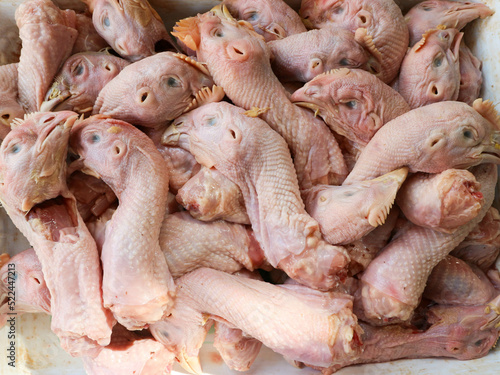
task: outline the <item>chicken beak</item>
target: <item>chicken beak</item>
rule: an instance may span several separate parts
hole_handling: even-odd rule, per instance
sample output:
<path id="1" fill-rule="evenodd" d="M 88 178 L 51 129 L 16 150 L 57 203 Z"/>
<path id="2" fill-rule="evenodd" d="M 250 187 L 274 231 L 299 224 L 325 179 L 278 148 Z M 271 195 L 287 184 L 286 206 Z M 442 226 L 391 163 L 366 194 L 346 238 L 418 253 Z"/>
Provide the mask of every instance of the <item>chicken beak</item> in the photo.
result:
<path id="1" fill-rule="evenodd" d="M 310 109 L 314 111 L 314 115 L 315 117 L 319 115 L 320 113 L 320 107 L 317 105 L 313 103 L 307 102 L 294 102 L 294 104 L 300 107 L 302 107 Z"/>
<path id="2" fill-rule="evenodd" d="M 162 145 L 175 147 L 176 146 L 180 146 L 181 131 L 179 131 L 178 127 L 182 126 L 182 122 L 178 123 L 176 123 L 171 125 L 166 129 L 161 138 L 161 143 Z"/>
<path id="3" fill-rule="evenodd" d="M 192 356 L 188 356 L 184 349 L 182 350 L 178 358 L 179 360 L 179 364 L 187 371 L 192 374 L 198 375 L 202 375 L 202 371 L 200 362 L 198 357 Z"/>
<path id="4" fill-rule="evenodd" d="M 490 314 L 492 315 L 491 316 L 487 323 L 481 327 L 481 330 L 485 330 L 494 328 L 496 329 L 500 328 L 500 296 L 497 296 L 497 297 L 488 303 L 485 309 L 485 314 L 489 315 Z"/>

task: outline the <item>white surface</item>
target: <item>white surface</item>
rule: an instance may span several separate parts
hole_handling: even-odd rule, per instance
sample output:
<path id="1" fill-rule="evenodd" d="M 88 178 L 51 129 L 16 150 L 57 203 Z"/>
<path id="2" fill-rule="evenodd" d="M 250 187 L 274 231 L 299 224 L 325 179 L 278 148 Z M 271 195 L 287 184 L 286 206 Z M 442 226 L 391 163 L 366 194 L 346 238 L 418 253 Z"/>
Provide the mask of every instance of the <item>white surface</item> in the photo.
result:
<path id="1" fill-rule="evenodd" d="M 37 375 L 59 375 L 68 374 L 75 375 L 84 374 L 80 359 L 71 357 L 59 347 L 57 338 L 50 330 L 50 318 L 45 315 L 27 314 L 18 318 L 16 326 L 17 368 L 13 369 L 7 366 L 5 359 L 7 350 L 7 328 L 0 329 L 0 375 L 32 374 Z M 339 371 L 339 375 L 384 374 L 406 375 L 411 374 L 500 374 L 500 350 L 494 350 L 484 358 L 471 361 L 462 361 L 437 359 L 403 360 L 388 363 L 357 366 L 346 368 Z M 500 18 L 500 2 L 496 0 L 485 0 L 484 2 L 499 12 L 492 17 L 478 21 L 468 28 L 467 41 L 474 52 L 483 62 L 484 87 L 483 98 L 492 99 L 497 106 L 500 101 Z M 251 370 L 245 373 L 251 375 L 318 375 L 319 372 L 309 369 L 297 370 L 267 348 L 263 348 Z M 168 1 L 152 0 L 152 4 L 156 7 L 167 24 L 171 24 L 177 19 L 190 15 L 190 11 L 202 12 L 218 2 L 217 0 L 172 0 Z M 27 248 L 27 243 L 12 225 L 0 207 L 0 252 L 16 253 Z M 223 364 L 209 337 L 200 355 L 201 363 L 206 374 L 231 375 L 239 373 L 230 370 Z M 15 8 L 21 1 L 10 1 L 0 0 L 0 23 L 12 22 Z M 404 9 L 419 1 L 411 0 L 398 0 Z M 180 367 L 176 366 L 172 374 L 187 374 Z M 290 0 L 291 4 L 300 4 L 298 0 Z"/>

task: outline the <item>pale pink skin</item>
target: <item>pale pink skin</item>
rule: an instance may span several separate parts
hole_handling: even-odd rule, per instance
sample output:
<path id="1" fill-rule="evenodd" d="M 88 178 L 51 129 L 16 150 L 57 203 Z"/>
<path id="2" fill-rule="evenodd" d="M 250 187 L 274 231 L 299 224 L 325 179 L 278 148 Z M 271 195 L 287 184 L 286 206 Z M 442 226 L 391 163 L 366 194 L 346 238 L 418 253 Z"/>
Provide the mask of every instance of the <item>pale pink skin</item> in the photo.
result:
<path id="1" fill-rule="evenodd" d="M 114 192 L 118 198 L 120 204 L 106 228 L 106 237 L 103 245 L 101 257 L 103 268 L 103 293 L 104 305 L 110 309 L 120 323 L 129 329 L 140 329 L 160 319 L 167 314 L 172 305 L 175 292 L 175 286 L 159 244 L 159 233 L 164 216 L 168 197 L 168 175 L 157 173 L 165 168 L 164 160 L 150 139 L 138 129 L 127 123 L 117 120 L 92 116 L 81 123 L 72 131 L 71 146 L 81 159 L 76 162 L 83 164 L 83 171 L 97 174 Z"/>
<path id="2" fill-rule="evenodd" d="M 14 118 L 22 118 L 25 112 L 21 105 L 17 102 L 18 90 L 18 77 L 18 63 L 0 66 L 0 140 L 3 140 L 10 130 L 10 124 Z"/>
<path id="3" fill-rule="evenodd" d="M 92 18 L 95 28 L 99 34 L 119 55 L 128 60 L 134 62 L 152 55 L 156 52 L 168 50 L 175 50 L 170 36 L 165 28 L 163 22 L 158 14 L 151 6 L 147 0 L 125 0 L 121 1 L 113 0 L 85 0 L 92 14 Z"/>
<path id="4" fill-rule="evenodd" d="M 200 90 L 204 87 L 212 87 L 214 83 L 210 77 L 191 64 L 175 56 L 174 52 L 164 52 L 143 59 L 125 68 L 101 90 L 93 108 L 93 114 L 103 114 L 137 125 L 147 127 L 153 127 L 167 123 L 179 116 L 184 112 Z"/>
<path id="5" fill-rule="evenodd" d="M 21 53 L 18 71 L 19 102 L 27 112 L 35 112 L 39 110 L 47 92 L 62 64 L 70 55 L 78 33 L 76 29 L 76 16 L 73 10 L 60 10 L 49 0 L 31 0 L 21 4 L 16 10 L 16 22 L 19 29 L 23 47 Z"/>
<path id="6" fill-rule="evenodd" d="M 165 133 L 163 137 L 164 142 L 188 149 L 204 167 L 214 167 L 227 178 L 237 184 L 243 194 L 246 210 L 256 237 L 263 249 L 268 261 L 272 266 L 281 268 L 291 277 L 315 288 L 328 289 L 337 282 L 339 272 L 344 273 L 348 258 L 343 248 L 329 245 L 322 240 L 318 223 L 306 213 L 301 197 L 297 179 L 288 148 L 284 140 L 261 119 L 244 115 L 244 110 L 225 102 L 220 102 L 202 106 L 177 119 Z"/>
<path id="7" fill-rule="evenodd" d="M 271 108 L 260 116 L 285 139 L 294 158 L 294 163 L 301 188 L 307 188 L 319 183 L 328 184 L 340 183 L 348 172 L 336 140 L 324 123 L 308 112 L 292 104 L 287 93 L 274 74 L 271 69 L 269 48 L 257 33 L 247 27 L 226 18 L 221 18 L 209 12 L 194 18 L 196 28 L 181 34 L 199 34 L 200 38 L 197 49 L 198 60 L 206 64 L 216 84 L 221 86 L 234 104 L 246 109 L 254 107 Z"/>
<path id="8" fill-rule="evenodd" d="M 299 13 L 311 27 L 322 28 L 334 25 L 343 27 L 354 33 L 361 28 L 366 29 L 367 35 L 371 37 L 375 46 L 380 53 L 372 55 L 378 62 L 379 71 L 375 73 L 383 82 L 390 83 L 397 75 L 408 45 L 409 37 L 408 29 L 400 9 L 393 0 L 302 0 Z"/>
<path id="9" fill-rule="evenodd" d="M 448 28 L 454 28 L 460 30 L 468 23 L 477 18 L 484 18 L 490 16 L 495 12 L 480 2 L 463 1 L 457 0 L 452 1 L 442 0 L 427 0 L 416 5 L 406 13 L 405 19 L 409 29 L 410 37 L 410 46 L 412 46 L 420 40 L 425 32 L 442 24 Z"/>
<path id="10" fill-rule="evenodd" d="M 457 100 L 472 105 L 474 101 L 480 96 L 481 87 L 483 82 L 482 71 L 482 62 L 472 54 L 472 52 L 462 40 L 459 52 L 460 78 L 460 85 L 459 94 Z"/>
<path id="11" fill-rule="evenodd" d="M 239 371 L 246 371 L 250 369 L 260 351 L 262 344 L 261 342 L 253 338 L 246 336 L 243 331 L 237 328 L 234 328 L 227 324 L 215 320 L 214 325 L 215 329 L 214 342 L 213 344 L 223 359 L 225 364 L 232 370 Z"/>
<path id="12" fill-rule="evenodd" d="M 192 338 L 203 336 L 196 333 L 195 328 L 199 331 L 207 328 L 202 326 L 203 316 L 213 316 L 217 319 L 221 318 L 278 353 L 291 359 L 313 365 L 326 367 L 348 358 L 356 358 L 359 354 L 359 338 L 360 332 L 356 317 L 352 313 L 352 302 L 349 296 L 334 293 L 328 294 L 314 291 L 305 299 L 306 292 L 300 292 L 245 277 L 231 275 L 206 268 L 202 268 L 178 279 L 179 293 L 179 312 L 174 309 L 173 314 L 163 321 L 152 326 L 151 330 L 156 339 L 169 347 L 174 347 L 177 353 L 187 353 L 189 357 L 197 357 L 198 349 L 191 342 L 200 342 Z M 309 289 L 300 285 L 301 289 Z"/>
<path id="13" fill-rule="evenodd" d="M 78 32 L 78 36 L 73 46 L 72 55 L 77 53 L 84 52 L 97 52 L 109 46 L 108 44 L 96 31 L 91 18 L 85 14 L 76 13 L 76 28 Z"/>
<path id="14" fill-rule="evenodd" d="M 284 39 L 269 42 L 268 45 L 273 55 L 272 64 L 273 70 L 279 79 L 283 81 L 294 81 L 307 82 L 323 72 L 343 67 L 369 69 L 370 54 L 356 41 L 353 33 L 340 27 L 330 27 L 318 30 L 311 30 L 303 33 L 290 36 Z"/>
<path id="15" fill-rule="evenodd" d="M 359 293 L 359 303 L 357 307 L 370 322 L 378 325 L 396 321 L 405 321 L 410 318 L 420 299 L 431 271 L 450 251 L 454 249 L 483 218 L 492 203 L 497 176 L 496 166 L 492 164 L 486 164 L 474 168 L 474 174 L 477 180 L 481 185 L 481 192 L 484 196 L 485 202 L 481 211 L 476 217 L 451 234 L 446 234 L 429 229 L 412 225 L 408 226 L 391 241 L 377 256 L 370 264 L 361 277 L 361 285 Z"/>
<path id="16" fill-rule="evenodd" d="M 53 83 L 45 96 L 45 100 L 42 106 L 45 110 L 59 111 L 62 110 L 70 110 L 80 113 L 89 114 L 91 111 L 100 92 L 104 86 L 120 73 L 120 71 L 130 64 L 128 61 L 105 52 L 84 52 L 73 55 L 67 59 L 57 74 Z"/>
<path id="17" fill-rule="evenodd" d="M 186 211 L 165 216 L 159 238 L 161 248 L 174 279 L 201 267 L 208 267 L 230 273 L 236 272 L 243 268 L 253 271 L 263 265 L 265 259 L 262 251 L 252 232 L 248 227 L 238 224 L 226 222 L 221 220 L 205 223 L 192 218 Z"/>
<path id="18" fill-rule="evenodd" d="M 207 168 L 203 167 L 199 172 L 188 181 L 178 192 L 176 199 L 194 218 L 204 221 L 223 220 L 243 224 L 251 224 L 246 212 L 243 195 L 238 186 L 214 168 Z"/>
<path id="19" fill-rule="evenodd" d="M 18 315 L 29 312 L 36 313 L 45 313 L 50 314 L 50 301 L 51 297 L 43 275 L 41 264 L 33 249 L 28 249 L 17 254 L 8 260 L 0 269 L 0 278 L 1 282 L 0 287 L 0 314 L 3 315 L 15 311 Z M 13 286 L 14 275 L 13 270 L 15 270 L 15 303 L 8 304 L 9 299 L 9 286 Z M 11 305 L 14 309 L 10 310 Z M 10 293 L 11 298 L 13 293 Z"/>
<path id="20" fill-rule="evenodd" d="M 111 342 L 108 346 L 103 347 L 96 358 L 84 357 L 83 362 L 86 373 L 90 375 L 149 375 L 170 374 L 175 358 L 174 354 L 153 338 L 148 333 L 142 332 L 137 333 L 128 331 L 124 328 L 118 325 L 114 328 Z"/>
<path id="21" fill-rule="evenodd" d="M 457 100 L 460 88 L 459 49 L 463 34 L 454 29 L 441 30 L 437 29 L 428 33 L 425 39 L 408 51 L 402 63 L 398 84 L 398 91 L 413 109 L 440 101 Z"/>
<path id="22" fill-rule="evenodd" d="M 428 278 L 426 288 L 423 293 L 423 297 L 443 305 L 457 305 L 461 306 L 472 305 L 483 305 L 494 298 L 498 293 L 486 276 L 478 267 L 469 264 L 455 257 L 448 255 L 435 266 Z"/>
<path id="23" fill-rule="evenodd" d="M 228 8 L 234 17 L 238 19 L 244 20 L 250 23 L 256 32 L 263 36 L 267 42 L 288 37 L 288 36 L 300 33 L 305 32 L 306 28 L 302 22 L 300 16 L 287 4 L 281 0 L 260 0 L 256 1 L 244 0 L 224 0 L 223 2 Z"/>
<path id="24" fill-rule="evenodd" d="M 485 272 L 494 264 L 500 252 L 500 214 L 496 208 L 491 207 L 487 212 L 484 218 L 468 235 L 461 244 L 450 253 L 457 257 L 477 266 Z"/>
<path id="25" fill-rule="evenodd" d="M 480 187 L 474 176 L 467 170 L 448 169 L 441 173 L 432 175 L 422 174 L 414 174 L 407 179 L 398 194 L 396 202 L 407 219 L 418 225 L 446 233 L 451 233 L 474 218 L 480 211 L 483 204 L 483 197 L 480 191 Z"/>
<path id="26" fill-rule="evenodd" d="M 347 138 L 356 144 L 357 148 L 362 149 L 384 124 L 409 111 L 409 106 L 400 94 L 372 74 L 358 69 L 341 69 L 320 75 L 308 82 L 300 89 L 294 92 L 291 97 L 292 102 L 305 102 L 311 104 L 318 110 L 318 114 L 333 131 Z"/>
<path id="27" fill-rule="evenodd" d="M 341 364 L 327 369 L 322 369 L 322 374 L 329 375 L 346 366 L 364 363 L 374 363 L 392 361 L 405 358 L 453 358 L 461 360 L 467 360 L 484 357 L 495 346 L 499 332 L 490 321 L 498 321 L 498 315 L 492 310 L 485 312 L 485 305 L 477 306 L 447 306 L 437 305 L 430 308 L 426 315 L 426 320 L 431 326 L 425 330 L 418 330 L 395 325 L 384 327 L 374 327 L 364 323 L 360 324 L 364 332 L 362 337 L 364 349 L 359 358 L 354 361 L 348 360 Z"/>
<path id="28" fill-rule="evenodd" d="M 398 190 L 407 175 L 405 171 L 393 176 L 387 175 L 381 178 L 345 186 L 338 186 L 318 185 L 303 193 L 305 197 L 304 202 L 308 213 L 318 221 L 324 239 L 330 243 L 344 245 L 360 239 L 383 223 L 391 208 Z"/>
<path id="29" fill-rule="evenodd" d="M 96 349 L 109 343 L 113 321 L 111 314 L 102 306 L 101 279 L 101 269 L 96 245 L 77 210 L 75 199 L 66 186 L 66 154 L 68 146 L 69 131 L 78 115 L 72 112 L 59 112 L 57 113 L 37 113 L 11 131 L 2 144 L 0 151 L 0 172 L 2 176 L 0 187 L 0 198 L 4 207 L 13 221 L 32 245 L 41 263 L 45 280 L 51 296 L 52 330 L 59 336 L 62 347 L 71 354 L 75 356 L 96 354 Z"/>
<path id="30" fill-rule="evenodd" d="M 495 126 L 471 107 L 464 103 L 458 102 L 439 102 L 415 109 L 398 117 L 384 125 L 375 135 L 362 151 L 354 168 L 343 183 L 348 184 L 374 178 L 403 166 L 408 166 L 410 172 L 440 173 L 449 168 L 465 168 L 482 163 L 500 163 L 499 151 L 495 146 L 499 140 L 499 133 Z"/>

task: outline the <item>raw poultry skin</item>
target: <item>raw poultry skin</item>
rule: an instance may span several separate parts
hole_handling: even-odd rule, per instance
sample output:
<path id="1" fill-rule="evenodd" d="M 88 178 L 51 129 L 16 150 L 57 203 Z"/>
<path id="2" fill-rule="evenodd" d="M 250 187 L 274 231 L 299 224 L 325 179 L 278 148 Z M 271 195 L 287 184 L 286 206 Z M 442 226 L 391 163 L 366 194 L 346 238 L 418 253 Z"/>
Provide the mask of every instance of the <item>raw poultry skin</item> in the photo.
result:
<path id="1" fill-rule="evenodd" d="M 44 100 L 41 106 L 44 110 L 58 111 L 65 110 L 71 110 L 83 114 L 90 114 L 94 106 L 96 100 L 103 87 L 117 75 L 130 63 L 124 59 L 114 56 L 107 52 L 84 52 L 73 55 L 65 61 L 63 65 L 57 74 L 51 86 L 45 95 Z"/>
<path id="2" fill-rule="evenodd" d="M 465 168 L 482 163 L 500 163 L 500 152 L 498 148 L 500 140 L 499 126 L 489 117 L 492 109 L 492 102 L 477 99 L 472 107 L 460 102 L 439 102 L 415 109 L 396 118 L 383 126 L 374 136 L 361 153 L 353 169 L 344 182 L 346 184 L 374 178 L 403 166 L 408 166 L 410 172 L 416 172 L 439 173 L 450 168 Z"/>
<path id="3" fill-rule="evenodd" d="M 223 319 L 273 350 L 289 358 L 311 365 L 326 367 L 359 356 L 361 342 L 359 340 L 360 331 L 355 315 L 351 312 L 352 301 L 348 295 L 313 291 L 306 299 L 305 292 L 295 292 L 286 288 L 256 280 L 231 275 L 206 268 L 201 268 L 177 280 L 179 290 L 178 301 L 182 300 L 183 304 L 176 305 L 171 316 L 151 327 L 152 332 L 156 339 L 170 347 L 174 347 L 178 359 L 182 357 L 192 363 L 197 363 L 198 348 L 192 344 L 204 339 L 197 332 L 207 328 L 200 325 L 213 315 L 218 319 Z M 180 339 L 181 345 L 175 345 Z M 184 310 L 177 313 L 177 308 Z"/>
<path id="4" fill-rule="evenodd" d="M 444 259 L 439 262 L 433 269 L 427 281 L 427 285 L 423 293 L 423 297 L 442 305 L 457 305 L 461 306 L 474 305 L 485 305 L 491 300 L 499 294 L 483 272 L 477 266 L 471 265 L 451 255 L 447 255 Z"/>
<path id="5" fill-rule="evenodd" d="M 292 94 L 291 99 L 294 103 L 310 109 L 320 116 L 333 131 L 347 138 L 356 144 L 359 149 L 366 145 L 376 132 L 386 123 L 410 110 L 408 105 L 399 93 L 372 74 L 359 69 L 351 69 L 344 68 L 329 71 L 314 78 Z"/>
<path id="6" fill-rule="evenodd" d="M 409 38 L 409 32 L 400 9 L 393 0 L 302 0 L 299 13 L 311 27 L 322 28 L 334 25 L 341 26 L 353 32 L 358 40 L 365 45 L 377 63 L 372 65 L 373 73 L 385 83 L 390 83 L 397 76 L 401 62 L 406 52 Z"/>
<path id="7" fill-rule="evenodd" d="M 438 28 L 426 32 L 421 39 L 406 55 L 401 65 L 401 70 L 398 82 L 398 91 L 408 103 L 412 109 L 440 101 L 457 100 L 460 88 L 460 78 L 459 51 L 463 34 L 455 29 L 449 29 L 443 30 Z"/>
<path id="8" fill-rule="evenodd" d="M 261 38 L 249 25 L 235 20 L 224 7 L 217 6 L 213 11 L 194 17 L 179 21 L 173 34 L 189 45 L 191 49 L 196 49 L 198 60 L 206 64 L 216 84 L 222 87 L 234 104 L 249 110 L 255 107 L 262 110 L 262 118 L 285 139 L 291 151 L 301 188 L 307 188 L 318 183 L 340 183 L 345 177 L 347 170 L 340 150 L 334 137 L 324 123 L 308 112 L 291 104 L 287 93 L 272 71 L 270 63 L 270 49 Z"/>
<path id="9" fill-rule="evenodd" d="M 147 57 L 126 67 L 101 90 L 93 108 L 93 114 L 102 114 L 140 126 L 151 127 L 166 124 L 191 108 L 191 103 L 204 88 L 212 88 L 213 81 L 205 67 L 185 55 L 169 52 L 162 52 L 153 56 Z M 222 100 L 224 93 L 220 91 L 215 101 Z"/>
<path id="10" fill-rule="evenodd" d="M 159 244 L 159 235 L 166 208 L 168 195 L 168 175 L 157 173 L 165 168 L 164 160 L 148 137 L 131 125 L 122 121 L 104 118 L 100 116 L 93 116 L 81 122 L 72 132 L 71 147 L 82 157 L 74 163 L 80 163 L 83 171 L 98 176 L 112 188 L 119 201 L 118 207 L 107 226 L 101 257 L 103 268 L 103 293 L 104 305 L 111 310 L 118 321 L 130 330 L 139 329 L 164 317 L 172 306 L 175 293 L 175 286 Z"/>
<path id="11" fill-rule="evenodd" d="M 158 14 L 151 6 L 147 0 L 85 0 L 84 2 L 89 8 L 95 28 L 101 37 L 121 56 L 129 61 L 134 62 L 154 54 L 154 53 L 169 50 L 176 50 L 170 36 L 165 27 L 161 18 Z"/>
<path id="12" fill-rule="evenodd" d="M 419 3 L 407 12 L 404 18 L 408 25 L 410 37 L 410 46 L 415 45 L 429 29 L 433 29 L 441 25 L 447 28 L 454 28 L 460 30 L 468 23 L 477 18 L 484 18 L 492 15 L 494 11 L 484 4 L 479 2 L 463 1 L 433 0 L 428 0 Z"/>
<path id="13" fill-rule="evenodd" d="M 73 46 L 73 51 L 72 49 L 71 55 L 82 52 L 97 52 L 108 47 L 109 47 L 107 43 L 96 31 L 91 18 L 87 14 L 77 13 L 76 16 L 76 28 L 78 32 L 77 38 Z"/>
<path id="14" fill-rule="evenodd" d="M 23 3 L 16 9 L 16 22 L 19 29 L 22 46 L 18 72 L 18 79 L 19 101 L 27 113 L 38 111 L 53 80 L 63 62 L 69 57 L 78 34 L 76 28 L 76 16 L 73 10 L 60 10 L 49 0 L 31 0 Z"/>
<path id="15" fill-rule="evenodd" d="M 306 210 L 320 225 L 321 232 L 325 240 L 332 244 L 347 244 L 362 238 L 378 226 L 383 224 L 396 198 L 397 193 L 407 175 L 407 168 L 402 168 L 372 180 L 359 182 L 351 185 L 339 186 L 317 185 L 303 193 Z"/>
<path id="16" fill-rule="evenodd" d="M 210 168 L 202 167 L 200 171 L 194 176 L 178 191 L 177 200 L 194 218 L 204 221 L 211 221 L 219 219 L 242 224 L 251 224 L 245 209 L 244 198 L 240 189 L 237 185 L 214 168 Z"/>
<path id="17" fill-rule="evenodd" d="M 370 55 L 356 39 L 353 33 L 340 27 L 332 27 L 316 30 L 311 30 L 303 33 L 290 36 L 284 39 L 268 42 L 272 55 L 272 68 L 277 77 L 282 81 L 292 81 L 307 82 L 315 77 L 332 69 L 345 67 L 352 68 L 370 69 Z"/>
<path id="18" fill-rule="evenodd" d="M 409 225 L 396 236 L 377 256 L 369 265 L 361 278 L 361 285 L 358 296 L 357 311 L 361 311 L 369 322 L 377 325 L 400 321 L 405 321 L 409 319 L 418 303 L 433 267 L 437 264 L 462 241 L 473 228 L 481 221 L 493 202 L 494 190 L 497 180 L 497 173 L 496 166 L 492 164 L 486 164 L 475 167 L 473 172 L 481 187 L 481 192 L 484 197 L 484 204 L 479 214 L 471 221 L 457 229 L 450 235 L 414 225 Z"/>
<path id="19" fill-rule="evenodd" d="M 287 4 L 282 0 L 224 0 L 223 3 L 235 18 L 246 21 L 250 24 L 257 33 L 263 36 L 266 42 L 282 39 L 292 35 L 298 34 L 307 31 L 301 20 L 300 16 Z"/>
<path id="20" fill-rule="evenodd" d="M 459 51 L 460 81 L 460 86 L 458 98 L 457 100 L 472 105 L 475 100 L 480 97 L 480 91 L 483 83 L 482 72 L 482 62 L 472 54 L 472 52 L 462 39 Z"/>
<path id="21" fill-rule="evenodd" d="M 33 247 L 41 263 L 45 281 L 51 295 L 52 330 L 59 338 L 63 348 L 74 356 L 95 355 L 98 348 L 109 343 L 113 321 L 112 316 L 102 305 L 101 278 L 101 269 L 96 245 L 77 210 L 74 196 L 69 192 L 65 181 L 67 148 L 70 128 L 78 117 L 74 112 L 35 113 L 14 128 L 5 139 L 0 149 L 0 197 L 2 204 L 11 218 Z"/>
<path id="22" fill-rule="evenodd" d="M 22 118 L 25 112 L 23 108 L 19 103 L 17 99 L 18 93 L 18 66 L 17 62 L 12 64 L 4 65 L 0 66 L 0 141 L 3 140 L 10 130 L 10 125 L 15 118 Z"/>
<path id="23" fill-rule="evenodd" d="M 484 202 L 483 197 L 480 191 L 480 186 L 471 172 L 467 170 L 455 169 L 448 169 L 438 174 L 417 173 L 411 176 L 406 180 L 399 192 L 396 201 L 406 218 L 417 225 L 447 233 L 451 233 L 461 226 L 466 224 L 479 213 Z"/>
<path id="24" fill-rule="evenodd" d="M 272 266 L 281 268 L 291 277 L 314 288 L 329 289 L 339 281 L 349 260 L 346 252 L 342 247 L 329 245 L 322 239 L 318 224 L 305 210 L 300 194 L 297 179 L 288 148 L 284 140 L 261 119 L 247 116 L 244 110 L 228 103 L 222 102 L 205 105 L 177 119 L 163 135 L 164 143 L 178 145 L 189 150 L 204 167 L 214 167 L 221 173 L 238 185 L 244 197 L 246 210 L 256 237 L 263 249 L 267 259 Z"/>

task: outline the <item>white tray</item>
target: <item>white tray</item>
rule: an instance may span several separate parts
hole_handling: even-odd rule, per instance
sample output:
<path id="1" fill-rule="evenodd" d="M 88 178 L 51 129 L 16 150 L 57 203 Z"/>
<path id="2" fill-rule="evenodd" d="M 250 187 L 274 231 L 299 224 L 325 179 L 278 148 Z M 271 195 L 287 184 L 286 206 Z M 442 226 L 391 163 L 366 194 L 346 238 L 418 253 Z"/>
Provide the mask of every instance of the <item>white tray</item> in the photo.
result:
<path id="1" fill-rule="evenodd" d="M 6 326 L 0 330 L 0 375 L 32 374 L 37 375 L 85 375 L 81 359 L 71 357 L 59 347 L 58 339 L 50 330 L 50 317 L 43 314 L 27 314 L 17 318 L 16 327 L 16 369 L 7 366 L 8 331 Z M 477 360 L 467 361 L 436 359 L 403 360 L 379 364 L 358 365 L 346 368 L 336 372 L 340 375 L 383 374 L 405 375 L 412 374 L 474 374 L 500 374 L 500 350 L 492 350 L 486 357 Z M 495 15 L 484 20 L 477 21 L 466 28 L 466 40 L 473 51 L 483 62 L 484 83 L 482 97 L 492 100 L 497 106 L 500 102 L 500 6 L 499 0 L 482 0 L 490 7 L 498 11 Z M 170 28 L 177 19 L 208 10 L 219 1 L 213 0 L 150 0 Z M 307 368 L 299 370 L 286 363 L 282 357 L 263 347 L 255 363 L 246 374 L 253 375 L 319 375 L 319 372 Z M 12 255 L 29 247 L 28 243 L 15 228 L 0 207 L 0 253 L 7 252 Z M 232 375 L 240 373 L 228 369 L 223 363 L 218 353 L 212 346 L 212 336 L 209 336 L 200 354 L 200 359 L 205 374 Z M 0 0 L 0 25 L 14 22 L 14 11 L 21 0 Z M 405 11 L 419 0 L 395 0 Z M 176 365 L 171 374 L 188 374 Z M 291 0 L 287 2 L 296 8 L 301 0 Z M 59 3 L 70 3 L 78 0 L 59 0 Z"/>

